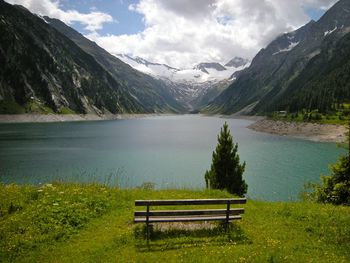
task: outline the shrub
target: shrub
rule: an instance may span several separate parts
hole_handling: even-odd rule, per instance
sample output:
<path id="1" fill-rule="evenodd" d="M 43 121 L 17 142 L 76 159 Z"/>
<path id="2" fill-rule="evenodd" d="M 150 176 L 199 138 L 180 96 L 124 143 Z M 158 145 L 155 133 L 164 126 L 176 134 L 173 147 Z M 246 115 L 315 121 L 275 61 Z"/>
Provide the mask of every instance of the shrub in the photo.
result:
<path id="1" fill-rule="evenodd" d="M 325 203 L 330 203 L 338 205 L 343 204 L 350 205 L 350 132 L 348 132 L 348 155 L 340 157 L 337 163 L 331 166 L 331 176 L 321 176 L 322 184 L 320 185 L 314 185 L 315 192 L 314 193 L 317 201 Z M 349 124 L 349 130 L 350 128 L 350 122 Z"/>

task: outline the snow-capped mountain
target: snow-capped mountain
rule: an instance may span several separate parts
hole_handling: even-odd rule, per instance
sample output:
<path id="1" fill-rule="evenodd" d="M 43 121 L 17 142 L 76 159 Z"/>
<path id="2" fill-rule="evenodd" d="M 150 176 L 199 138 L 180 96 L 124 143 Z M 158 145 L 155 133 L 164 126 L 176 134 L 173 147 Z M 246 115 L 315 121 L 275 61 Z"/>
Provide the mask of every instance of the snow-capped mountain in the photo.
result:
<path id="1" fill-rule="evenodd" d="M 236 68 L 243 67 L 248 65 L 250 61 L 247 59 L 246 59 L 239 57 L 235 57 L 227 63 L 226 62 L 225 67 L 232 67 Z"/>
<path id="2" fill-rule="evenodd" d="M 169 66 L 165 64 L 156 63 L 150 62 L 142 58 L 138 57 L 132 57 L 128 55 L 122 54 L 115 55 L 124 62 L 128 64 L 134 68 L 142 72 L 164 80 L 164 79 L 170 81 L 177 83 L 192 83 L 199 84 L 209 82 L 213 83 L 217 83 L 224 80 L 230 79 L 235 72 L 240 71 L 248 66 L 249 66 L 249 61 L 245 59 L 239 58 L 235 58 L 228 63 L 227 63 L 225 67 L 219 63 L 207 62 L 196 65 L 192 68 L 184 69 L 180 69 Z M 232 63 L 232 61 L 236 61 L 238 63 Z"/>
<path id="3" fill-rule="evenodd" d="M 161 80 L 167 85 L 169 92 L 173 95 L 175 99 L 189 110 L 194 110 L 210 102 L 235 80 L 237 74 L 250 64 L 248 60 L 240 58 L 235 58 L 230 61 L 224 66 L 219 63 L 211 62 L 199 63 L 192 68 L 184 69 L 179 69 L 163 64 L 150 62 L 142 58 L 122 54 L 118 54 L 117 57 L 121 60 L 137 70 L 150 75 Z"/>

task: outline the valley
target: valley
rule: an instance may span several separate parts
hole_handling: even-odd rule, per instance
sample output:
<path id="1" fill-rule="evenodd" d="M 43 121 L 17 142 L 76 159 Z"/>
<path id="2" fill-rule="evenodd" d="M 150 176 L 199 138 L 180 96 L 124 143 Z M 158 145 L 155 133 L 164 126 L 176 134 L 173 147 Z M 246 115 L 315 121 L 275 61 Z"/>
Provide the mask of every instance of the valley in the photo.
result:
<path id="1" fill-rule="evenodd" d="M 111 1 L 34 0 L 0 0 L 0 262 L 277 262 L 350 262 L 350 133 L 350 0 L 250 1 L 209 0 L 202 1 L 156 0 Z M 135 204 L 150 204 L 134 200 L 153 200 L 151 207 L 135 208 Z M 190 204 L 193 211 L 179 205 L 174 212 L 172 204 Z M 136 225 L 139 215 L 144 215 L 145 226 Z M 170 200 L 158 212 L 158 200 Z M 242 197 L 239 204 L 228 199 Z M 195 199 L 224 199 L 199 201 Z M 214 219 L 223 222 L 208 222 Z"/>
<path id="2" fill-rule="evenodd" d="M 169 65 L 149 61 L 143 58 L 125 54 L 111 54 L 69 26 L 57 19 L 36 16 L 21 6 L 12 6 L 1 0 L 1 50 L 7 50 L 0 54 L 1 61 L 6 67 L 2 68 L 0 74 L 0 114 L 94 114 L 98 116 L 129 113 L 134 114 L 191 113 L 219 114 L 268 115 L 284 110 L 290 114 L 301 112 L 311 113 L 316 111 L 327 116 L 337 111 L 335 105 L 350 103 L 349 71 L 350 59 L 350 28 L 349 1 L 340 0 L 317 21 L 312 21 L 297 30 L 282 34 L 261 50 L 251 61 L 240 57 L 228 58 L 226 63 L 212 62 L 202 62 L 188 68 L 179 68 Z M 13 14 L 23 17 L 20 24 L 14 20 Z M 41 34 L 31 28 L 32 24 L 46 34 Z M 29 49 L 33 50 L 35 57 L 28 54 Z M 22 59 L 27 62 L 18 64 Z M 24 36 L 23 27 L 27 30 Z M 348 119 L 345 112 L 344 120 Z"/>

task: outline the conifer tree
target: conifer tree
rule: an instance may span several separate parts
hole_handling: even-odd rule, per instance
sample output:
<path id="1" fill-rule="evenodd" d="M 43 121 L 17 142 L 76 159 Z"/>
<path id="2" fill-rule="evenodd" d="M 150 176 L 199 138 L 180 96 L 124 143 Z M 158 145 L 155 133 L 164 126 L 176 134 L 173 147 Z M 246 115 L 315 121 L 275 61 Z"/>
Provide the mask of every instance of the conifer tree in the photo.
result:
<path id="1" fill-rule="evenodd" d="M 232 136 L 228 127 L 228 124 L 225 122 L 218 136 L 218 143 L 214 152 L 213 151 L 211 169 L 205 173 L 205 179 L 207 187 L 214 189 L 219 189 L 223 190 L 226 189 L 229 193 L 238 195 L 239 196 L 243 196 L 247 191 L 247 185 L 242 178 L 243 173 L 245 169 L 245 162 L 241 165 L 239 156 L 237 152 L 238 148 L 238 144 L 234 144 Z"/>

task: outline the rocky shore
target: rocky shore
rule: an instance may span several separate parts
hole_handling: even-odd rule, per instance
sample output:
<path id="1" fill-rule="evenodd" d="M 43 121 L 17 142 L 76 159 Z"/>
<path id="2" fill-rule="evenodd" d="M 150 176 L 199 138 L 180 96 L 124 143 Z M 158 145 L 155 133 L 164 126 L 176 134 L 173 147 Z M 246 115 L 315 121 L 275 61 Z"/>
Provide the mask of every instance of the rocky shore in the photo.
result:
<path id="1" fill-rule="evenodd" d="M 157 116 L 160 114 L 112 114 L 106 115 L 84 114 L 86 115 L 80 114 L 20 114 L 12 115 L 0 114 L 0 123 L 10 123 L 33 122 L 60 122 L 83 121 L 90 121 L 109 120 L 124 119 L 128 119 L 141 118 L 149 116 Z"/>
<path id="2" fill-rule="evenodd" d="M 311 123 L 297 122 L 275 121 L 277 120 L 261 119 L 247 127 L 255 131 L 268 133 L 283 136 L 288 136 L 321 142 L 334 142 L 339 143 L 345 141 L 346 127 L 341 125 L 323 124 Z"/>

